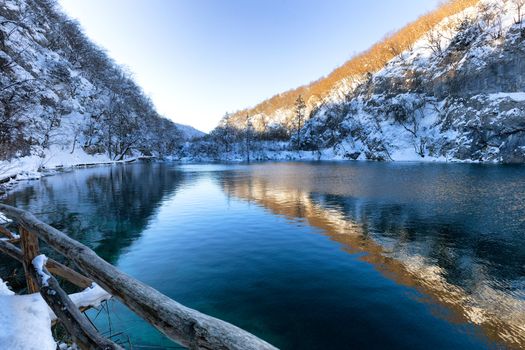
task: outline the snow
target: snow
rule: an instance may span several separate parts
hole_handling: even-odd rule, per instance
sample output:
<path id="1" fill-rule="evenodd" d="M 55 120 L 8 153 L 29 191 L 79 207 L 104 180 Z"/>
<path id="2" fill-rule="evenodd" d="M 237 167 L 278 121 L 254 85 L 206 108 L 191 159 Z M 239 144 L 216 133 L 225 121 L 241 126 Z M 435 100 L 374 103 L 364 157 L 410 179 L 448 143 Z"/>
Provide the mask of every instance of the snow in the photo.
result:
<path id="1" fill-rule="evenodd" d="M 191 126 L 177 123 L 175 123 L 175 124 L 179 130 L 183 133 L 183 136 L 185 140 L 192 140 L 190 139 L 201 137 L 205 135 L 205 133 L 199 130 L 198 130 Z"/>
<path id="2" fill-rule="evenodd" d="M 20 158 L 10 161 L 0 161 L 0 179 L 15 176 L 18 180 L 37 179 L 41 177 L 43 169 L 55 169 L 64 168 L 86 164 L 101 164 L 114 162 L 106 155 L 89 155 L 79 148 L 72 153 L 67 150 L 63 150 L 57 146 L 53 146 L 46 151 L 43 157 L 34 155 Z"/>
<path id="3" fill-rule="evenodd" d="M 97 284 L 93 283 L 92 285 L 81 292 L 68 295 L 77 307 L 98 307 L 102 302 L 110 299 L 111 295 L 108 293 Z"/>
<path id="4" fill-rule="evenodd" d="M 52 335 L 51 326 L 56 317 L 52 311 L 39 293 L 24 295 L 17 295 L 9 289 L 6 283 L 0 278 L 0 326 L 0 348 L 12 350 L 55 350 L 57 345 Z M 77 307 L 98 307 L 100 303 L 112 297 L 98 285 L 93 282 L 92 286 L 87 288 L 82 292 L 71 294 L 70 297 Z M 42 273 L 42 267 L 47 259 L 44 255 L 40 255 L 33 260 L 34 267 Z"/>
<path id="5" fill-rule="evenodd" d="M 506 98 L 510 98 L 512 100 L 517 102 L 521 102 L 525 101 L 525 92 L 500 92 L 498 93 L 494 93 L 489 95 L 489 99 L 492 100 L 497 100 Z"/>
<path id="6" fill-rule="evenodd" d="M 72 345 L 64 344 L 66 343 L 62 343 L 58 344 L 58 349 L 61 350 L 80 350 L 80 349 L 74 342 Z"/>
<path id="7" fill-rule="evenodd" d="M 2 213 L 0 211 L 0 224 L 3 224 L 10 223 L 12 220 L 8 218 Z"/>
<path id="8" fill-rule="evenodd" d="M 7 285 L 6 281 L 5 283 L 0 277 L 0 297 L 3 296 L 7 296 L 14 295 L 14 292 L 11 291 Z"/>
<path id="9" fill-rule="evenodd" d="M 44 272 L 44 267 L 47 262 L 47 258 L 45 255 L 41 254 L 37 256 L 32 260 L 32 263 L 38 275 L 40 276 L 42 283 L 43 286 L 48 286 L 48 281 L 50 277 L 47 273 Z"/>
<path id="10" fill-rule="evenodd" d="M 89 165 L 97 165 L 125 163 L 137 159 L 133 157 L 125 159 L 121 161 L 114 161 L 105 154 L 89 155 L 81 149 L 77 149 L 72 153 L 68 150 L 63 150 L 59 147 L 53 146 L 49 149 L 45 151 L 43 158 L 35 155 L 20 158 L 9 161 L 0 161 L 0 182 L 7 179 L 11 179 L 7 184 L 9 188 L 18 181 L 37 180 L 46 175 L 50 175 L 54 174 L 58 171 Z M 0 212 L 0 224 L 5 219 Z"/>
<path id="11" fill-rule="evenodd" d="M 391 153 L 391 156 L 392 160 L 397 161 L 419 161 L 423 159 L 420 155 L 416 153 L 414 148 L 407 147 L 409 148 L 402 148 L 398 149 Z"/>
<path id="12" fill-rule="evenodd" d="M 56 345 L 51 332 L 51 319 L 48 306 L 39 294 L 21 295 L 15 295 L 12 291 L 8 290 L 4 282 L 0 278 L 0 325 L 0 346 L 2 349 L 19 350 L 56 350 Z"/>
<path id="13" fill-rule="evenodd" d="M 94 282 L 92 285 L 81 292 L 68 295 L 77 307 L 98 307 L 102 302 L 111 298 L 111 295 Z M 50 276 L 44 271 L 44 267 L 47 262 L 47 258 L 44 254 L 40 254 L 33 259 L 32 263 L 38 274 L 42 280 L 42 284 L 47 287 Z M 54 319 L 55 317 L 53 314 L 52 316 Z"/>

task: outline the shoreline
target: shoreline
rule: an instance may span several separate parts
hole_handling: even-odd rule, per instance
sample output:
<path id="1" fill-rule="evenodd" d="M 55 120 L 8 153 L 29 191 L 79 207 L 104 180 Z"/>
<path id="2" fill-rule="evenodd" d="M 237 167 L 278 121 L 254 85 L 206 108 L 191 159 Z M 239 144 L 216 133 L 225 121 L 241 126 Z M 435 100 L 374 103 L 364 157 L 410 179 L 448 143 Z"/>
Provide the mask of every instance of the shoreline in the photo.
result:
<path id="1" fill-rule="evenodd" d="M 56 175 L 65 171 L 71 171 L 76 169 L 108 165 L 127 164 L 144 160 L 150 160 L 165 161 L 186 164 L 225 163 L 234 164 L 268 162 L 361 162 L 415 164 L 472 164 L 498 166 L 524 166 L 525 164 L 515 163 L 506 163 L 495 161 L 478 161 L 429 157 L 417 159 L 382 160 L 360 159 L 350 159 L 328 152 L 319 153 L 310 151 L 283 151 L 281 152 L 266 152 L 257 156 L 253 155 L 249 161 L 237 154 L 218 159 L 205 157 L 199 158 L 178 158 L 170 156 L 163 159 L 152 156 L 139 155 L 121 160 L 112 160 L 106 155 L 88 155 L 83 152 L 80 157 L 63 153 L 59 155 L 58 160 L 63 160 L 48 166 L 43 165 L 51 161 L 54 156 L 41 158 L 37 156 L 22 157 L 10 162 L 0 162 L 0 171 L 14 162 L 23 162 L 22 166 L 11 166 L 12 171 L 0 175 L 0 198 L 4 196 L 20 182 L 26 180 L 38 180 L 43 177 Z M 36 166 L 35 158 L 38 158 L 38 166 Z M 80 161 L 75 163 L 75 158 Z"/>
<path id="2" fill-rule="evenodd" d="M 155 157 L 141 156 L 137 156 L 117 161 L 106 160 L 97 162 L 92 162 L 72 163 L 65 165 L 57 165 L 50 167 L 44 167 L 36 170 L 28 169 L 21 169 L 17 172 L 14 172 L 4 176 L 0 175 L 0 199 L 3 197 L 19 183 L 22 181 L 39 180 L 43 177 L 51 176 L 68 171 L 72 171 L 76 169 L 123 164 L 133 163 L 138 161 L 155 159 Z"/>

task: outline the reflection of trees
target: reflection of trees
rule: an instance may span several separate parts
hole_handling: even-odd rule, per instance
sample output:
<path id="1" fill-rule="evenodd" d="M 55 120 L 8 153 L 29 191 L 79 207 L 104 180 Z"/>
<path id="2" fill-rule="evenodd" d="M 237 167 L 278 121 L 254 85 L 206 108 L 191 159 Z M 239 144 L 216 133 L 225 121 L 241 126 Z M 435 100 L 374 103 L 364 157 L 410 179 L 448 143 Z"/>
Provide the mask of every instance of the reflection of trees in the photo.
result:
<path id="1" fill-rule="evenodd" d="M 173 194 L 184 180 L 184 173 L 176 170 L 168 165 L 156 163 L 143 163 L 119 166 L 99 167 L 46 178 L 15 194 L 7 199 L 10 204 L 23 208 L 29 209 L 51 225 L 66 232 L 76 239 L 90 245 L 102 257 L 110 262 L 114 263 L 121 252 L 139 238 L 164 197 Z"/>
<path id="2" fill-rule="evenodd" d="M 410 204 L 391 204 L 385 201 L 365 201 L 341 193 L 341 186 L 336 186 L 336 195 L 320 191 L 317 184 L 296 176 L 289 182 L 280 175 L 269 176 L 255 172 L 250 176 L 233 178 L 226 174 L 220 180 L 226 194 L 256 203 L 270 210 L 275 214 L 294 220 L 306 220 L 309 225 L 320 228 L 333 240 L 343 244 L 345 250 L 351 253 L 365 253 L 361 259 L 371 264 L 384 275 L 400 284 L 415 288 L 428 296 L 431 301 L 445 306 L 453 312 L 447 316 L 453 322 L 467 322 L 479 325 L 490 338 L 518 348 L 525 346 L 525 301 L 519 295 L 519 283 L 525 263 L 525 253 L 518 242 L 513 242 L 514 246 L 493 240 L 489 252 L 479 239 L 475 239 L 465 226 L 455 220 L 431 220 Z M 507 288 L 514 281 L 518 287 L 514 291 Z M 510 255 L 513 259 L 512 263 L 508 260 Z"/>

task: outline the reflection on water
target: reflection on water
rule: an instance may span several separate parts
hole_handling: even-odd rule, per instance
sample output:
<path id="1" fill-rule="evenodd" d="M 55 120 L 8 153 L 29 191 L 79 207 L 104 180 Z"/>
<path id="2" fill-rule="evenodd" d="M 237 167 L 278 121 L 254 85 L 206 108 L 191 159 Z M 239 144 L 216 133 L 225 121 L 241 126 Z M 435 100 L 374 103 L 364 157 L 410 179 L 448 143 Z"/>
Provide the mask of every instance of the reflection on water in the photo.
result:
<path id="1" fill-rule="evenodd" d="M 303 218 L 312 226 L 318 227 L 335 241 L 342 243 L 350 253 L 364 253 L 362 260 L 370 263 L 382 273 L 398 283 L 417 288 L 432 302 L 439 302 L 454 312 L 445 316 L 452 322 L 470 322 L 481 326 L 490 337 L 518 347 L 525 347 L 525 239 L 523 233 L 525 218 L 523 169 L 508 170 L 502 179 L 505 183 L 492 183 L 502 175 L 498 170 L 492 177 L 485 173 L 496 169 L 481 169 L 481 175 L 487 175 L 485 184 L 482 176 L 461 172 L 451 177 L 449 166 L 437 175 L 430 165 L 431 173 L 426 173 L 429 165 L 422 165 L 423 173 L 415 165 L 391 169 L 386 180 L 379 180 L 380 174 L 349 176 L 347 168 L 339 166 L 319 167 L 293 164 L 293 176 L 287 176 L 286 164 L 272 170 L 267 166 L 254 170 L 249 178 L 222 181 L 227 194 L 258 203 L 278 215 L 282 215 L 290 219 Z M 323 173 L 328 173 L 337 181 L 323 181 Z M 431 178 L 421 179 L 419 175 L 426 175 Z"/>
<path id="2" fill-rule="evenodd" d="M 28 184 L 6 199 L 10 203 L 34 211 L 47 221 L 94 248 L 98 254 L 124 270 L 181 302 L 234 323 L 283 348 L 476 348 L 525 348 L 525 167 L 462 165 L 353 163 L 323 163 L 272 163 L 248 165 L 174 165 L 149 163 L 79 170 Z M 117 303 L 113 325 L 128 330 L 136 344 L 171 344 Z"/>
<path id="3" fill-rule="evenodd" d="M 18 207 L 25 208 L 42 217 L 51 225 L 68 233 L 74 238 L 87 244 L 106 260 L 113 263 L 123 251 L 139 237 L 160 204 L 163 197 L 176 191 L 182 181 L 183 173 L 175 171 L 167 171 L 163 165 L 146 163 L 136 167 L 96 167 L 45 178 L 39 182 L 31 184 L 7 199 L 7 203 Z"/>

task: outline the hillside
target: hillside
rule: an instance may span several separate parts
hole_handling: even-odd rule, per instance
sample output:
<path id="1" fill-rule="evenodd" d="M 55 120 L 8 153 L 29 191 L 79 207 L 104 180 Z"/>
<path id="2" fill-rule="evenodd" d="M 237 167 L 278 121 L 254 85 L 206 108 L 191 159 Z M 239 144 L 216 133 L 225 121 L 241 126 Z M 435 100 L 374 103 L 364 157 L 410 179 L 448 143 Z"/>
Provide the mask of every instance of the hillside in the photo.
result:
<path id="1" fill-rule="evenodd" d="M 295 101 L 300 94 L 306 102 L 307 111 L 310 111 L 325 100 L 338 101 L 344 98 L 346 92 L 362 82 L 368 74 L 374 73 L 385 67 L 388 62 L 405 50 L 413 48 L 414 43 L 422 37 L 442 20 L 476 4 L 479 0 L 450 0 L 445 2 L 437 9 L 425 15 L 374 45 L 366 51 L 357 55 L 343 64 L 326 76 L 308 84 L 276 95 L 258 104 L 252 108 L 243 109 L 232 114 L 229 118 L 229 123 L 233 125 L 242 124 L 247 114 L 253 117 L 256 128 L 263 128 L 275 122 L 291 125 L 294 112 L 289 107 L 294 105 Z"/>
<path id="2" fill-rule="evenodd" d="M 519 163 L 525 162 L 525 54 L 523 14 L 525 7 L 523 0 L 483 0 L 478 3 L 474 1 L 454 1 L 417 21 L 347 64 L 365 68 L 359 57 L 371 59 L 378 56 L 374 51 L 390 42 L 428 17 L 441 18 L 441 14 L 449 14 L 432 26 L 427 28 L 416 41 L 407 40 L 401 51 L 383 64 L 372 61 L 366 63 L 378 70 L 344 75 L 320 94 L 306 94 L 304 89 L 311 91 L 314 85 L 287 92 L 273 102 L 266 101 L 253 109 L 240 112 L 224 119 L 221 128 L 243 130 L 250 129 L 262 135 L 277 129 L 284 130 L 291 140 L 288 146 L 268 148 L 260 144 L 252 157 L 269 158 L 281 157 L 276 151 L 296 151 L 295 158 L 307 156 L 303 151 L 313 151 L 316 158 L 391 160 L 447 160 Z M 306 102 L 299 114 L 305 119 L 298 126 L 296 99 L 299 93 Z M 262 108 L 269 104 L 272 108 Z"/>
<path id="3" fill-rule="evenodd" d="M 55 0 L 7 0 L 0 3 L 0 179 L 21 169 L 27 170 L 71 164 L 121 160 L 142 155 L 153 155 L 160 156 L 173 154 L 181 143 L 182 135 L 174 123 L 160 116 L 155 110 L 152 104 L 128 73 L 113 62 L 104 51 L 90 41 L 76 22 L 64 15 Z"/>
<path id="4" fill-rule="evenodd" d="M 192 139 L 201 137 L 205 135 L 205 133 L 199 130 L 198 130 L 191 126 L 177 123 L 174 124 L 178 127 L 176 128 L 181 132 L 183 140 L 190 140 Z"/>

